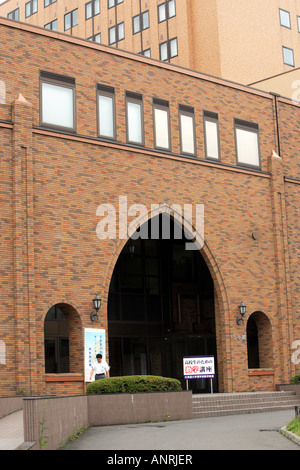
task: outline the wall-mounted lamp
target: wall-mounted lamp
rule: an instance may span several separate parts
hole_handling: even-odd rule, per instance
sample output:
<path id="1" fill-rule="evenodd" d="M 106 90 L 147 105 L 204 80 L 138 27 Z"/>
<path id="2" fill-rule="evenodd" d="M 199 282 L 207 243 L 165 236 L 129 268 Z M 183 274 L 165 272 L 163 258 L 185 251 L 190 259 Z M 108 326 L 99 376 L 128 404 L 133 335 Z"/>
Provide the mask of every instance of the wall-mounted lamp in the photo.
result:
<path id="1" fill-rule="evenodd" d="M 241 318 L 239 317 L 236 318 L 236 321 L 237 325 L 241 325 L 241 324 L 244 320 L 244 316 L 246 312 L 246 307 L 242 301 L 240 305 L 239 306 L 239 307 Z"/>
<path id="2" fill-rule="evenodd" d="M 98 295 L 99 294 L 96 294 L 94 299 L 93 300 L 94 310 L 95 308 L 96 312 L 92 312 L 90 315 L 90 320 L 94 322 L 94 321 L 98 320 L 99 315 L 98 313 L 101 306 L 101 300 Z"/>

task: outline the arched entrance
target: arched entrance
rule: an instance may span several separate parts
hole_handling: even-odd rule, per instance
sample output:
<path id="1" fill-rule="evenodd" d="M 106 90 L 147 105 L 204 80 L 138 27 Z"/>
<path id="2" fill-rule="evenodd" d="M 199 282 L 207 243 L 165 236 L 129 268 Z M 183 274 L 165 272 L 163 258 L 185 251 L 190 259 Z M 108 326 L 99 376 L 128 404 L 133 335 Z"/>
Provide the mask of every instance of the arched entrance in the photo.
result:
<path id="1" fill-rule="evenodd" d="M 206 263 L 198 250 L 186 250 L 184 232 L 178 238 L 178 226 L 171 220 L 170 238 L 164 239 L 161 235 L 155 239 L 148 237 L 137 238 L 136 234 L 127 242 L 118 259 L 111 280 L 108 299 L 108 323 L 110 364 L 112 376 L 122 375 L 151 374 L 178 378 L 184 385 L 182 359 L 185 356 L 214 355 L 217 362 L 214 296 L 214 284 Z M 190 387 L 196 392 L 210 392 L 210 382 L 205 380 L 190 380 Z M 214 381 L 214 391 L 217 391 L 217 376 Z M 162 227 L 161 221 L 158 227 Z"/>

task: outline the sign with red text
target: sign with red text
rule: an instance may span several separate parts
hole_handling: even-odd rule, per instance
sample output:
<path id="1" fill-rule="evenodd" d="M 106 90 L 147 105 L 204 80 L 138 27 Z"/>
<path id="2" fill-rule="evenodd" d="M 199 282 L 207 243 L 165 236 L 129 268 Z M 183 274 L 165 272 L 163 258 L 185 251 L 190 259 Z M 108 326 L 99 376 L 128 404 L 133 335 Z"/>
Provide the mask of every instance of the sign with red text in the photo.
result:
<path id="1" fill-rule="evenodd" d="M 183 363 L 184 379 L 190 379 L 211 378 L 215 378 L 215 369 L 214 356 L 189 356 L 187 357 L 183 357 Z"/>

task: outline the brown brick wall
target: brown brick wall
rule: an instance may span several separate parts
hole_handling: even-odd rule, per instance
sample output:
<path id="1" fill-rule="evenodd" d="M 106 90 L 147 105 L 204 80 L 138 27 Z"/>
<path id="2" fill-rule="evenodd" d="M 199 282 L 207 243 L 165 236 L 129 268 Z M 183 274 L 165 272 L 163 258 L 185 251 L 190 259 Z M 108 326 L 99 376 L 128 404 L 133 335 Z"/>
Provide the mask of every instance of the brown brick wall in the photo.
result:
<path id="1" fill-rule="evenodd" d="M 6 87 L 6 103 L 0 106 L 0 135 L 1 141 L 0 194 L 2 205 L 1 257 L 0 334 L 7 346 L 7 365 L 0 365 L 1 393 L 12 394 L 20 387 L 29 393 L 55 392 L 53 384 L 45 384 L 44 361 L 44 319 L 50 307 L 61 302 L 70 305 L 77 311 L 69 314 L 74 327 L 74 348 L 71 359 L 71 373 L 83 373 L 83 328 L 90 326 L 91 298 L 98 290 L 103 298 L 100 320 L 95 326 L 107 328 L 106 308 L 109 283 L 115 263 L 124 245 L 122 240 L 99 241 L 95 231 L 97 223 L 96 209 L 101 202 L 117 205 L 119 195 L 128 195 L 128 204 L 141 203 L 150 209 L 152 203 L 205 204 L 205 243 L 203 254 L 214 280 L 216 292 L 216 321 L 220 391 L 237 391 L 253 389 L 267 389 L 280 382 L 287 382 L 296 369 L 291 364 L 291 341 L 300 339 L 299 322 L 299 270 L 297 259 L 299 252 L 297 183 L 283 184 L 283 174 L 296 178 L 294 165 L 271 155 L 276 148 L 275 127 L 272 96 L 169 66 L 146 60 L 115 51 L 110 53 L 101 47 L 47 33 L 41 35 L 32 27 L 21 27 L 2 19 L 1 39 L 6 45 L 1 68 Z M 76 78 L 77 135 L 57 133 L 39 128 L 39 70 L 46 70 Z M 245 325 L 238 327 L 235 321 L 241 299 L 247 304 L 246 320 L 252 312 L 263 312 L 271 322 L 272 328 L 274 378 L 248 376 Z M 233 123 L 234 117 L 259 123 L 262 172 L 237 168 Z M 96 123 L 96 83 L 107 84 L 116 88 L 117 142 L 109 143 L 97 140 Z M 126 145 L 125 90 L 142 93 L 144 103 L 145 146 L 141 149 Z M 152 97 L 170 100 L 172 150 L 170 154 L 159 153 L 153 149 Z M 178 114 L 179 103 L 195 107 L 197 147 L 197 159 L 180 157 Z M 219 113 L 221 149 L 221 165 L 204 161 L 203 109 Z M 296 121 L 289 121 L 284 139 L 288 140 L 289 158 L 297 153 Z M 299 118 L 299 108 L 284 104 L 285 108 Z M 30 104 L 16 101 L 20 92 Z M 13 174 L 18 174 L 20 185 L 14 183 Z M 254 231 L 258 233 L 257 241 L 251 237 Z M 19 294 L 13 303 L 13 293 Z M 78 393 L 78 382 L 73 389 Z M 29 117 L 32 109 L 32 127 Z"/>

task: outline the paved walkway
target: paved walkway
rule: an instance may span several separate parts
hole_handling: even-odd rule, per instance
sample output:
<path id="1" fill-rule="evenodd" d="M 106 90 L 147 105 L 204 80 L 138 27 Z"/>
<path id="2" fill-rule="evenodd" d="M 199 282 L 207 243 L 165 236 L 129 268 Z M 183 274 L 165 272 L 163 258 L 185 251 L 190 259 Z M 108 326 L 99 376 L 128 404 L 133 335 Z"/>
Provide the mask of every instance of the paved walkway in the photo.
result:
<path id="1" fill-rule="evenodd" d="M 23 421 L 23 410 L 20 410 L 4 417 L 0 421 L 0 450 L 14 450 L 24 442 Z"/>
<path id="2" fill-rule="evenodd" d="M 212 418 L 202 418 L 180 421 L 153 423 L 122 425 L 91 427 L 78 439 L 67 446 L 65 450 L 158 450 L 289 450 L 300 450 L 300 446 L 283 436 L 278 431 L 295 417 L 294 410 L 236 415 Z M 23 411 L 21 410 L 0 419 L 0 450 L 15 450 L 24 442 L 23 427 Z"/>
<path id="3" fill-rule="evenodd" d="M 300 450 L 300 446 L 281 435 L 278 431 L 295 417 L 294 410 L 236 415 L 211 418 L 198 418 L 189 420 L 168 422 L 122 425 L 91 427 L 78 439 L 67 446 L 65 450 L 111 450 L 115 451 L 128 450 L 223 450 Z"/>

